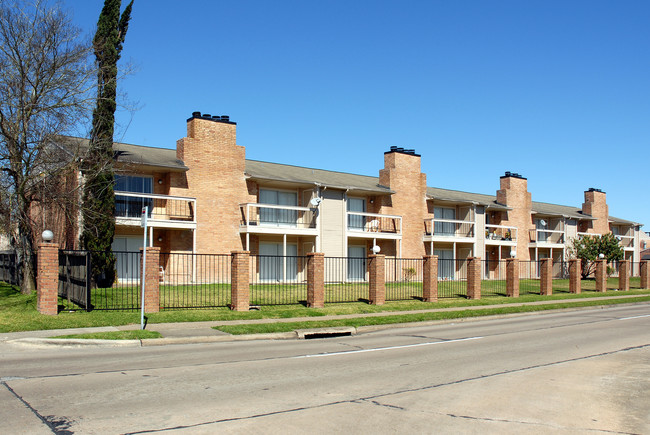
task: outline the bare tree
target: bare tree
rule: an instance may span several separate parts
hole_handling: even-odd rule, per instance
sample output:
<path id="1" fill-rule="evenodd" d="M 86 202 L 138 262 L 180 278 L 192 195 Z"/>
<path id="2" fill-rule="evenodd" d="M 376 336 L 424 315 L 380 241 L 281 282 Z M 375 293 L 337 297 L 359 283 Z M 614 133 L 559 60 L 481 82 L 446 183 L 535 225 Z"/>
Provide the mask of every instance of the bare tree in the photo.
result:
<path id="1" fill-rule="evenodd" d="M 32 2 L 0 1 L 0 172 L 0 185 L 6 218 L 5 227 L 14 235 L 13 240 L 23 267 L 21 291 L 27 293 L 35 288 L 33 255 L 36 241 L 35 206 L 45 200 L 55 204 L 58 197 L 71 196 L 61 189 L 61 183 L 70 173 L 70 166 L 74 161 L 69 154 L 52 145 L 60 135 L 77 131 L 80 125 L 88 125 L 88 119 L 95 102 L 95 87 L 96 69 L 91 57 L 92 48 L 89 40 L 83 40 L 80 29 L 73 26 L 67 14 L 57 6 L 49 6 L 46 1 L 36 0 Z"/>

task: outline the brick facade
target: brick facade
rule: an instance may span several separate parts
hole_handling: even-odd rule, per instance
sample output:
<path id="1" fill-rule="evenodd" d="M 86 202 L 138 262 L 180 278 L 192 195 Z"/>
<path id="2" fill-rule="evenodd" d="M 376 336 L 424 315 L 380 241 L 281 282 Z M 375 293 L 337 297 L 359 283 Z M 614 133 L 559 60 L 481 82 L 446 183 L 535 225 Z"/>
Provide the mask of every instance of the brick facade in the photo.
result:
<path id="1" fill-rule="evenodd" d="M 385 302 L 385 256 L 381 254 L 377 254 L 368 256 L 369 291 L 369 300 L 372 305 L 383 305 Z"/>
<path id="2" fill-rule="evenodd" d="M 384 154 L 384 169 L 379 171 L 379 184 L 394 190 L 395 194 L 382 197 L 381 213 L 402 216 L 402 246 L 401 258 L 421 258 L 425 253 L 425 248 L 422 240 L 424 219 L 428 217 L 426 199 L 426 175 L 421 172 L 421 159 L 418 155 L 392 151 Z"/>
<path id="3" fill-rule="evenodd" d="M 54 315 L 58 315 L 58 294 L 59 272 L 59 245 L 55 243 L 42 243 L 38 245 L 37 266 L 37 309 L 41 314 Z"/>
<path id="4" fill-rule="evenodd" d="M 516 256 L 520 260 L 525 261 L 530 260 L 530 256 L 528 247 L 530 242 L 530 232 L 533 228 L 531 215 L 532 207 L 532 196 L 527 189 L 527 179 L 522 177 L 512 176 L 507 175 L 500 177 L 500 188 L 497 192 L 496 197 L 496 201 L 511 208 L 507 213 L 507 219 L 501 220 L 501 225 L 518 227 Z"/>
<path id="5" fill-rule="evenodd" d="M 595 220 L 585 221 L 582 224 L 581 232 L 587 232 L 597 234 L 605 234 L 609 233 L 609 220 L 608 207 L 606 201 L 606 193 L 595 189 L 590 189 L 584 192 L 584 202 L 582 205 L 582 212 L 587 215 L 595 218 Z"/>

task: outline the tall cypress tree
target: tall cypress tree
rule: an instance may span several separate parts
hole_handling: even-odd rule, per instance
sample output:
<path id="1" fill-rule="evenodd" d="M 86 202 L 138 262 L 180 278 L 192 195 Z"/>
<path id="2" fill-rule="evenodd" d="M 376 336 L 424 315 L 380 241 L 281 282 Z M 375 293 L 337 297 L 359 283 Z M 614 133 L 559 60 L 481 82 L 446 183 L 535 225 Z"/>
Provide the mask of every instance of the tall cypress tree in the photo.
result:
<path id="1" fill-rule="evenodd" d="M 93 252 L 91 255 L 93 278 L 97 286 L 104 287 L 112 285 L 115 278 L 115 266 L 116 260 L 111 250 L 115 229 L 115 203 L 113 186 L 114 176 L 112 167 L 113 159 L 113 140 L 116 104 L 117 77 L 118 73 L 117 63 L 120 57 L 130 18 L 133 0 L 127 6 L 120 16 L 121 0 L 105 0 L 104 6 L 100 14 L 93 43 L 98 68 L 97 87 L 97 105 L 93 113 L 89 155 L 84 163 L 85 183 L 83 202 L 83 225 L 82 242 L 85 248 Z"/>

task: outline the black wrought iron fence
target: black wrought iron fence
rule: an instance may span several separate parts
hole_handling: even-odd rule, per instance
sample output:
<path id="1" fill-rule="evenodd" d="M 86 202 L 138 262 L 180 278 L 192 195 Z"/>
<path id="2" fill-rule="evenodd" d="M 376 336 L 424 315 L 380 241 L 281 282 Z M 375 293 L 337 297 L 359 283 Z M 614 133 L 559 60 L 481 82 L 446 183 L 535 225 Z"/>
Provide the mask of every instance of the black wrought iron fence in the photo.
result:
<path id="1" fill-rule="evenodd" d="M 367 270 L 367 258 L 343 257 L 324 257 L 324 282 L 325 280 L 324 299 L 325 303 L 367 301 L 369 296 L 369 292 Z"/>
<path id="2" fill-rule="evenodd" d="M 140 308 L 141 283 L 140 281 L 141 269 L 141 252 L 113 251 L 116 258 L 116 278 L 111 287 L 100 287 L 91 290 L 91 301 L 93 309 L 100 310 L 136 310 Z"/>
<path id="3" fill-rule="evenodd" d="M 438 298 L 446 298 L 467 297 L 467 273 L 468 261 L 465 259 L 438 259 Z"/>
<path id="4" fill-rule="evenodd" d="M 59 281 L 58 290 L 59 304 L 63 310 L 75 310 L 82 309 L 88 311 L 92 310 L 91 285 L 91 256 L 89 251 L 69 250 L 59 250 Z"/>
<path id="5" fill-rule="evenodd" d="M 3 281 L 11 285 L 20 285 L 20 271 L 18 259 L 16 252 L 0 252 L 0 281 Z"/>
<path id="6" fill-rule="evenodd" d="M 160 307 L 165 309 L 176 308 L 203 308 L 229 306 L 231 302 L 231 256 L 227 254 L 160 253 L 159 273 L 159 293 Z"/>
<path id="7" fill-rule="evenodd" d="M 523 261 L 519 260 L 519 289 L 520 295 L 527 294 L 540 294 L 539 261 Z"/>
<path id="8" fill-rule="evenodd" d="M 422 287 L 423 277 L 423 259 L 415 259 L 387 257 L 385 260 L 385 274 L 386 300 L 389 301 L 417 299 L 423 297 L 423 291 Z"/>
<path id="9" fill-rule="evenodd" d="M 250 255 L 250 305 L 276 305 L 306 303 L 307 297 L 307 269 L 309 257 L 303 256 L 286 256 Z"/>
<path id="10" fill-rule="evenodd" d="M 506 260 L 482 260 L 483 276 L 484 278 L 481 284 L 481 296 L 505 296 L 507 288 L 506 271 Z"/>

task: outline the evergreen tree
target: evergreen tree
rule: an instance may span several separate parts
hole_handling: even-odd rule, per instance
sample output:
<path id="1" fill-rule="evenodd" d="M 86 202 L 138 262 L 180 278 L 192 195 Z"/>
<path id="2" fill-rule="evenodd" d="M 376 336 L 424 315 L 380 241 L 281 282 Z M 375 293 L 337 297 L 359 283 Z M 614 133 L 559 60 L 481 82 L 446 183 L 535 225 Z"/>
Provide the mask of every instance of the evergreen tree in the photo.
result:
<path id="1" fill-rule="evenodd" d="M 600 254 L 603 254 L 605 260 L 609 263 L 623 259 L 624 255 L 623 248 L 620 246 L 619 241 L 612 233 L 601 235 L 587 235 L 573 239 L 570 251 L 571 256 L 581 259 L 582 269 L 581 273 L 583 280 L 594 273 L 596 269 L 596 263 L 600 258 Z"/>
<path id="2" fill-rule="evenodd" d="M 91 255 L 93 277 L 96 285 L 103 287 L 112 285 L 115 277 L 115 266 L 116 260 L 111 250 L 111 246 L 115 230 L 115 203 L 113 187 L 114 179 L 112 166 L 113 160 L 113 138 L 115 117 L 118 68 L 117 63 L 120 57 L 130 18 L 133 0 L 127 6 L 120 16 L 121 0 L 105 0 L 104 6 L 100 14 L 93 44 L 98 69 L 97 86 L 97 104 L 93 116 L 89 154 L 84 166 L 86 176 L 84 194 L 82 243 L 87 250 L 94 251 Z"/>

